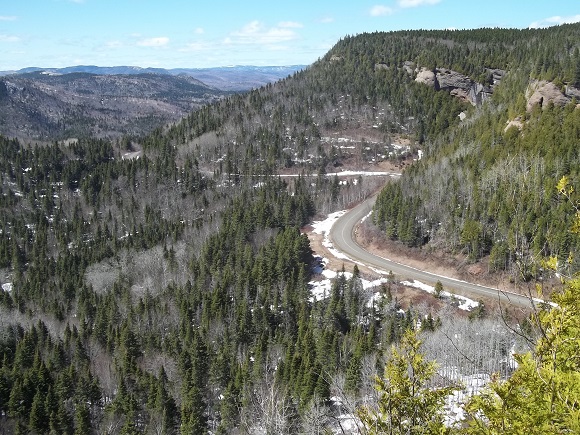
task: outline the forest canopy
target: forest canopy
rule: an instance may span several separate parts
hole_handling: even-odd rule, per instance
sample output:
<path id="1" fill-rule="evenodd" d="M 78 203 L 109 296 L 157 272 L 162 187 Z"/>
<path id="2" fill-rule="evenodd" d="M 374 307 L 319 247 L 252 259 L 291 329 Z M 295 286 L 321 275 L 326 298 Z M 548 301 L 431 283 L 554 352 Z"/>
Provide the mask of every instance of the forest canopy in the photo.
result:
<path id="1" fill-rule="evenodd" d="M 540 29 L 499 29 L 381 32 L 345 37 L 314 65 L 277 83 L 220 100 L 146 136 L 111 141 L 87 137 L 75 141 L 36 144 L 0 137 L 0 425 L 9 433 L 110 434 L 165 433 L 311 433 L 342 429 L 345 415 L 367 399 L 378 401 L 372 374 L 404 375 L 402 358 L 418 346 L 410 330 L 435 340 L 453 337 L 452 326 L 471 341 L 470 350 L 437 342 L 438 358 L 477 374 L 498 372 L 503 379 L 490 387 L 498 395 L 513 385 L 512 372 L 530 382 L 553 367 L 532 359 L 575 332 L 563 310 L 546 311 L 539 320 L 539 326 L 559 325 L 562 336 L 544 335 L 532 357 L 520 357 L 521 369 L 509 364 L 511 352 L 521 346 L 521 335 L 501 328 L 483 309 L 469 319 L 402 304 L 392 295 L 399 285 L 392 275 L 382 287 L 365 290 L 359 269 L 339 270 L 327 297 L 315 299 L 309 285 L 318 265 L 302 228 L 316 217 L 347 207 L 375 193 L 380 183 L 359 177 L 345 181 L 327 175 L 351 164 L 371 169 L 386 161 L 402 170 L 402 176 L 379 192 L 372 219 L 382 235 L 409 247 L 463 254 L 469 263 L 486 259 L 492 272 L 508 273 L 518 282 L 540 283 L 554 274 L 572 277 L 579 271 L 579 241 L 569 229 L 576 223 L 580 132 L 580 110 L 572 93 L 580 83 L 579 24 Z M 416 81 L 418 72 L 443 69 L 460 74 L 486 89 L 486 96 L 476 105 L 448 91 Z M 488 412 L 490 430 L 506 422 L 495 396 L 491 393 L 471 402 L 470 410 Z M 566 101 L 562 105 L 546 98 L 528 108 L 531 84 L 550 81 Z M 417 424 L 430 421 L 441 430 L 441 416 L 432 409 L 443 396 L 422 391 L 431 402 Z M 558 302 L 575 310 L 577 282 L 572 280 Z M 556 373 L 552 388 L 577 379 L 576 366 Z M 518 385 L 520 392 L 545 400 L 541 390 Z M 514 417 L 526 414 L 528 404 L 519 402 Z M 566 347 L 558 362 L 574 354 Z M 433 375 L 433 366 L 425 364 L 425 374 Z M 567 403 L 553 401 L 562 410 Z"/>

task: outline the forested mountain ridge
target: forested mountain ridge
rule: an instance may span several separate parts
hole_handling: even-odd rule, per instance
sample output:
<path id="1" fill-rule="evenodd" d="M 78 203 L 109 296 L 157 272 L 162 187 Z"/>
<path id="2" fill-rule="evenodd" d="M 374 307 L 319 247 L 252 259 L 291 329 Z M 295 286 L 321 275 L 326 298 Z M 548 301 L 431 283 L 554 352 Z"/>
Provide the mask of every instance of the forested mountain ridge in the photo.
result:
<path id="1" fill-rule="evenodd" d="M 566 231 L 572 205 L 558 198 L 555 181 L 565 174 L 573 185 L 577 178 L 578 110 L 574 104 L 559 107 L 549 103 L 527 110 L 525 92 L 532 80 L 546 80 L 560 87 L 574 83 L 578 70 L 578 24 L 539 30 L 416 31 L 367 34 L 343 38 L 322 60 L 278 83 L 216 101 L 149 135 L 112 141 L 94 138 L 42 146 L 1 138 L 0 269 L 0 424 L 12 433 L 310 433 L 342 429 L 340 416 L 348 404 L 373 400 L 372 376 L 407 328 L 440 329 L 439 338 L 459 332 L 478 344 L 462 350 L 433 345 L 454 368 L 463 360 L 476 373 L 509 375 L 513 368 L 507 356 L 517 345 L 513 334 L 502 332 L 494 320 L 434 318 L 430 308 L 402 307 L 392 295 L 398 287 L 394 277 L 377 292 L 363 287 L 358 269 L 339 274 L 326 298 L 314 299 L 308 284 L 315 272 L 308 239 L 298 230 L 318 213 L 325 214 L 368 196 L 377 186 L 362 177 L 344 182 L 325 174 L 346 167 L 374 167 L 389 159 L 407 168 L 399 182 L 389 184 L 380 195 L 374 219 L 387 235 L 408 244 L 466 250 L 474 259 L 493 251 L 499 268 L 516 266 L 524 279 L 534 278 L 534 242 L 563 254 L 577 243 Z M 404 69 L 406 61 L 428 69 L 447 68 L 489 85 L 489 70 L 500 69 L 506 72 L 488 100 L 478 107 L 415 80 L 417 72 Z M 302 175 L 287 182 L 276 176 L 283 171 Z M 508 122 L 517 119 L 520 127 L 505 128 Z M 405 160 L 423 157 L 408 168 Z M 545 244 L 537 237 L 545 227 Z"/>
<path id="2" fill-rule="evenodd" d="M 0 71 L 0 75 L 24 74 L 43 71 L 52 74 L 86 73 L 98 75 L 140 75 L 144 74 L 171 75 L 175 76 L 186 75 L 201 81 L 206 84 L 224 91 L 247 91 L 286 77 L 299 70 L 303 69 L 307 65 L 269 66 L 237 65 L 233 66 L 201 68 L 176 68 L 172 69 L 156 68 L 147 68 L 127 66 L 102 67 L 86 65 L 80 65 L 62 68 L 43 68 L 33 67 L 25 68 L 15 71 Z"/>
<path id="3" fill-rule="evenodd" d="M 537 257 L 556 256 L 567 274 L 578 270 L 579 264 L 566 264 L 569 254 L 578 250 L 577 242 L 571 238 L 568 231 L 574 214 L 571 205 L 558 204 L 554 197 L 555 187 L 562 175 L 577 181 L 579 163 L 577 149 L 580 138 L 578 126 L 580 113 L 576 101 L 580 79 L 580 57 L 577 43 L 570 38 L 578 30 L 575 25 L 537 32 L 523 31 L 492 31 L 498 44 L 477 44 L 476 36 L 490 31 L 467 32 L 463 43 L 447 39 L 445 35 L 427 51 L 431 56 L 447 49 L 447 65 L 469 74 L 475 74 L 474 58 L 483 65 L 505 68 L 508 72 L 501 86 L 497 86 L 491 101 L 479 110 L 473 111 L 458 127 L 449 130 L 436 139 L 424 143 L 425 158 L 406 173 L 400 183 L 388 187 L 378 199 L 374 219 L 389 236 L 412 246 L 428 245 L 439 249 L 462 250 L 474 261 L 488 255 L 491 270 L 508 270 L 520 279 L 528 280 L 539 276 Z M 438 63 L 430 57 L 418 62 Z M 478 54 L 469 57 L 470 50 Z M 549 40 L 541 37 L 549 34 Z"/>
<path id="4" fill-rule="evenodd" d="M 153 74 L 125 75 L 99 75 L 87 73 L 59 74 L 43 71 L 0 77 L 0 131 L 4 136 L 46 142 L 83 137 L 98 137 L 115 139 L 124 136 L 141 136 L 149 133 L 156 127 L 177 121 L 189 112 L 221 98 L 228 93 L 209 86 L 188 76 L 177 76 Z"/>
<path id="5" fill-rule="evenodd" d="M 65 68 L 27 68 L 17 72 L 0 74 L 0 134 L 9 137 L 46 142 L 83 137 L 100 137 L 114 139 L 124 136 L 142 136 L 150 133 L 154 128 L 177 121 L 190 112 L 234 92 L 243 92 L 279 80 L 298 70 L 302 66 L 276 67 L 263 67 L 243 66 L 216 68 L 167 70 L 159 68 L 77 66 Z"/>

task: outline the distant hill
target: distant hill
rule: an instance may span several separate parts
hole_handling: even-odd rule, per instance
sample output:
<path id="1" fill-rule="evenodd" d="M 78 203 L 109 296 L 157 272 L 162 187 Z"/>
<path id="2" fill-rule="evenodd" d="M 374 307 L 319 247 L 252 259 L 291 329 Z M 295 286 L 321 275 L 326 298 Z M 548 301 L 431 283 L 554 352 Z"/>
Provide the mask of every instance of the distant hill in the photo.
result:
<path id="1" fill-rule="evenodd" d="M 55 74 L 86 73 L 101 75 L 125 75 L 148 74 L 171 75 L 187 75 L 202 81 L 221 90 L 230 91 L 243 91 L 258 87 L 276 81 L 305 68 L 305 65 L 278 66 L 238 66 L 203 68 L 182 68 L 174 69 L 152 68 L 144 68 L 132 66 L 125 66 L 103 67 L 88 65 L 90 66 L 74 66 L 62 68 L 46 68 L 30 67 L 15 71 L 0 71 L 0 75 L 23 74 L 42 71 Z"/>
<path id="2" fill-rule="evenodd" d="M 101 137 L 118 137 L 122 135 L 142 135 L 161 125 L 176 121 L 191 111 L 222 97 L 225 93 L 187 75 L 178 76 L 154 74 L 124 75 L 100 75 L 79 72 L 64 74 L 43 71 L 5 76 L 0 81 L 0 133 L 8 137 L 46 141 L 88 136 Z"/>
<path id="3" fill-rule="evenodd" d="M 190 112 L 233 92 L 241 92 L 276 81 L 293 73 L 303 66 L 275 67 L 262 67 L 244 66 L 198 69 L 177 69 L 171 70 L 122 66 L 116 67 L 75 66 L 58 69 L 25 68 L 16 72 L 2 72 L 0 79 L 0 134 L 21 139 L 47 141 L 89 136 L 114 138 L 124 135 L 143 135 L 162 125 L 177 121 Z"/>

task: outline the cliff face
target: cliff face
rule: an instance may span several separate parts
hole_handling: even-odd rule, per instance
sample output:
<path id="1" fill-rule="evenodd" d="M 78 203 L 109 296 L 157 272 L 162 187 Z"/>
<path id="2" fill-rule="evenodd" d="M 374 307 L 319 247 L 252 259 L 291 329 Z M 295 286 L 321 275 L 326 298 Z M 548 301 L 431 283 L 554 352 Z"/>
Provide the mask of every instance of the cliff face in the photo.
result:
<path id="1" fill-rule="evenodd" d="M 527 102 L 527 111 L 531 111 L 534 106 L 538 104 L 543 107 L 550 103 L 559 106 L 563 106 L 569 103 L 574 98 L 580 101 L 580 90 L 570 85 L 566 87 L 564 92 L 557 86 L 554 83 L 545 81 L 534 81 L 529 84 L 526 94 Z"/>
<path id="2" fill-rule="evenodd" d="M 474 105 L 481 105 L 493 92 L 493 88 L 502 78 L 506 71 L 498 69 L 488 70 L 488 74 L 490 74 L 492 79 L 492 85 L 488 86 L 476 82 L 469 77 L 452 70 L 445 68 L 437 68 L 433 71 L 424 68 L 416 70 L 416 76 L 415 81 L 425 84 L 439 90 L 446 91 L 455 96 Z"/>
<path id="3" fill-rule="evenodd" d="M 493 94 L 493 90 L 507 72 L 500 69 L 488 69 L 487 72 L 490 78 L 491 84 L 487 85 L 476 82 L 469 77 L 447 68 L 436 68 L 432 70 L 423 67 L 411 70 L 406 62 L 404 68 L 410 75 L 416 74 L 415 81 L 442 91 L 447 91 L 452 95 L 475 106 L 481 104 Z M 566 86 L 564 91 L 552 82 L 535 80 L 530 83 L 526 92 L 527 106 L 527 111 L 531 111 L 535 105 L 545 106 L 549 103 L 560 106 L 566 105 L 574 98 L 580 102 L 580 90 L 570 85 Z"/>

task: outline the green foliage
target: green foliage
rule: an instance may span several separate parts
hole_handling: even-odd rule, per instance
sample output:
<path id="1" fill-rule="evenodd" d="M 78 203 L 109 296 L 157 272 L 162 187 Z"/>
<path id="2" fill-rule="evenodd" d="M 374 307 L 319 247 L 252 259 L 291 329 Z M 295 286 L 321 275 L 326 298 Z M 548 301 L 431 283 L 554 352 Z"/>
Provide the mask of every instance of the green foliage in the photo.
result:
<path id="1" fill-rule="evenodd" d="M 439 298 L 443 296 L 442 295 L 443 289 L 444 289 L 442 284 L 441 281 L 437 281 L 435 286 L 434 288 L 435 296 Z"/>
<path id="2" fill-rule="evenodd" d="M 579 241 L 570 237 L 568 230 L 576 215 L 571 204 L 554 203 L 554 188 L 562 176 L 567 176 L 571 186 L 576 187 L 580 162 L 574 150 L 580 136 L 580 112 L 572 103 L 565 107 L 552 106 L 531 113 L 521 132 L 509 129 L 518 134 L 514 140 L 501 134 L 506 115 L 490 106 L 486 107 L 468 124 L 432 144 L 434 154 L 431 159 L 425 158 L 403 174 L 398 182 L 388 184 L 378 197 L 375 205 L 374 222 L 391 238 L 413 246 L 429 244 L 452 251 L 463 250 L 471 260 L 478 260 L 490 254 L 490 267 L 494 270 L 507 270 L 519 279 L 529 280 L 539 276 L 536 258 L 554 256 L 564 262 L 569 252 L 579 250 Z M 575 262 L 570 269 L 580 270 Z"/>
<path id="3" fill-rule="evenodd" d="M 471 400 L 467 407 L 472 419 L 468 433 L 481 434 L 503 434 L 528 433 L 537 434 L 576 433 L 580 431 L 580 411 L 577 405 L 580 401 L 580 344 L 578 340 L 580 315 L 580 304 L 577 296 L 580 289 L 580 281 L 576 279 L 569 282 L 562 294 L 555 295 L 553 299 L 557 306 L 544 309 L 539 314 L 537 320 L 543 334 L 537 343 L 533 353 L 516 355 L 518 367 L 511 377 L 504 381 L 497 378 L 485 392 Z"/>
<path id="4" fill-rule="evenodd" d="M 546 304 L 533 314 L 532 322 L 541 331 L 533 352 L 514 356 L 519 366 L 507 380 L 495 379 L 482 394 L 473 397 L 466 407 L 472 418 L 468 433 L 487 434 L 536 433 L 543 434 L 576 433 L 580 432 L 580 345 L 578 338 L 580 331 L 580 279 L 576 277 L 567 281 L 562 292 L 553 295 L 551 305 Z M 577 210 L 574 187 L 570 185 L 568 177 L 563 176 L 557 184 L 556 189 Z M 577 213 L 570 228 L 573 235 L 578 238 L 579 230 Z M 547 265 L 556 268 L 557 262 L 547 261 Z"/>
<path id="5" fill-rule="evenodd" d="M 376 409 L 368 406 L 358 408 L 357 413 L 367 433 L 372 434 L 381 434 L 385 433 L 396 434 L 441 434 L 450 432 L 445 426 L 442 410 L 444 399 L 455 389 L 452 387 L 434 388 L 430 383 L 436 372 L 436 362 L 426 361 L 420 350 L 421 342 L 416 331 L 410 329 L 405 332 L 402 338 L 399 349 L 393 346 L 391 358 L 386 363 L 383 377 L 376 377 L 376 389 L 379 395 L 378 405 Z"/>
<path id="6" fill-rule="evenodd" d="M 391 292 L 394 276 L 384 288 L 385 297 L 369 308 L 357 269 L 350 280 L 339 272 L 326 299 L 314 300 L 308 286 L 313 260 L 308 238 L 299 231 L 314 215 L 363 198 L 365 189 L 324 175 L 343 161 L 342 149 L 332 146 L 322 136 L 373 124 L 389 143 L 393 134 L 403 134 L 423 149 L 425 156 L 379 194 L 373 219 L 389 238 L 416 248 L 431 242 L 455 252 L 463 250 L 475 260 L 489 254 L 492 269 L 516 271 L 527 280 L 543 271 L 532 260 L 539 255 L 551 256 L 555 265 L 569 264 L 570 274 L 577 270 L 578 241 L 569 236 L 575 204 L 556 202 L 552 189 L 564 174 L 569 178 L 560 187 L 570 195 L 577 187 L 580 110 L 549 106 L 526 113 L 524 94 L 529 78 L 555 77 L 563 83 L 574 78 L 577 24 L 552 29 L 390 32 L 345 37 L 319 62 L 281 83 L 223 99 L 187 116 L 183 121 L 130 142 L 143 153 L 138 160 L 122 160 L 128 139 L 116 143 L 98 139 L 83 139 L 71 144 L 26 145 L 0 136 L 0 265 L 13 290 L 0 292 L 1 310 L 7 313 L 0 334 L 0 411 L 9 428 L 19 432 L 104 433 L 113 428 L 122 433 L 203 433 L 218 427 L 222 433 L 279 428 L 296 433 L 306 412 L 329 404 L 334 377 L 344 377 L 349 395 L 364 394 L 366 364 L 378 362 L 384 345 L 397 342 L 414 319 L 411 309 L 402 317 Z M 444 430 L 437 410 L 443 390 L 429 389 L 434 367 L 422 358 L 416 337 L 405 335 L 401 350 L 394 352 L 380 385 L 386 418 L 361 409 L 369 424 L 382 421 L 398 430 Z M 510 69 L 486 105 L 473 109 L 452 96 L 415 82 L 413 76 L 400 68 L 406 60 L 429 66 L 444 66 L 490 83 L 489 68 Z M 362 148 L 358 159 L 377 158 L 382 150 L 369 142 L 369 150 Z M 282 168 L 306 174 L 286 182 L 275 176 Z M 522 116 L 522 130 L 503 128 L 511 116 Z M 467 111 L 469 120 L 460 124 L 458 112 Z M 428 318 L 424 329 L 433 329 L 435 322 Z"/>

